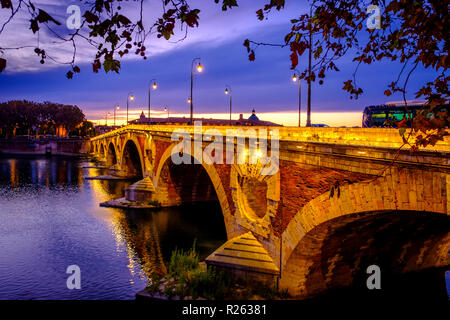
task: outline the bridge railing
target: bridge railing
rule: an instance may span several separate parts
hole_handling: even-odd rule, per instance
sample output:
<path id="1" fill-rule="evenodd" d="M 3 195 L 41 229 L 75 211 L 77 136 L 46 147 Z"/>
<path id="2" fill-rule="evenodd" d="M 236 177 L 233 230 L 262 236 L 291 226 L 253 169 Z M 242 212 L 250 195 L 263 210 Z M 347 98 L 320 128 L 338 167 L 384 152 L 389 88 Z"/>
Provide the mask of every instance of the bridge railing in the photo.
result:
<path id="1" fill-rule="evenodd" d="M 247 130 L 252 129 L 256 131 L 263 129 L 269 133 L 278 131 L 280 141 L 306 142 L 350 145 L 356 145 L 372 147 L 395 148 L 399 148 L 403 143 L 402 138 L 399 134 L 398 129 L 382 128 L 332 128 L 328 127 L 324 128 L 320 127 L 276 127 L 238 126 L 202 126 L 202 134 L 211 129 L 215 129 L 220 131 L 225 136 L 227 130 L 234 130 L 238 129 Z M 182 129 L 194 134 L 194 126 L 166 125 L 129 125 L 113 131 L 97 136 L 92 139 L 94 141 L 126 132 L 154 132 L 161 133 L 170 137 L 173 131 Z M 450 152 L 450 136 L 445 136 L 444 141 L 440 141 L 434 146 L 428 146 L 423 150 Z"/>

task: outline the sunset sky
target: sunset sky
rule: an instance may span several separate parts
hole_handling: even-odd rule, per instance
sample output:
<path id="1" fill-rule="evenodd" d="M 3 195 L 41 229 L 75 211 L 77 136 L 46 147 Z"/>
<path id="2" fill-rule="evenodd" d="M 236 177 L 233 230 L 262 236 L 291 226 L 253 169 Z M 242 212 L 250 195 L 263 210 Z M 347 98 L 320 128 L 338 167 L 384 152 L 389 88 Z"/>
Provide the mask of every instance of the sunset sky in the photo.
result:
<path id="1" fill-rule="evenodd" d="M 170 109 L 170 115 L 187 115 L 189 111 L 187 100 L 190 90 L 190 67 L 193 58 L 200 57 L 205 71 L 194 77 L 194 112 L 211 118 L 216 112 L 225 118 L 228 111 L 228 97 L 224 93 L 225 85 L 231 85 L 233 93 L 233 112 L 248 115 L 254 107 L 261 119 L 296 126 L 298 105 L 298 86 L 292 82 L 288 48 L 261 47 L 256 50 L 256 62 L 250 62 L 242 43 L 247 38 L 257 41 L 277 43 L 282 43 L 284 36 L 290 29 L 290 19 L 297 17 L 306 10 L 306 1 L 288 0 L 285 10 L 271 14 L 267 21 L 258 21 L 254 12 L 268 2 L 263 0 L 239 1 L 240 7 L 222 13 L 221 7 L 212 0 L 193 1 L 190 6 L 200 8 L 200 28 L 191 29 L 185 41 L 175 43 L 153 37 L 148 39 L 146 44 L 149 58 L 145 61 L 132 54 L 123 61 L 120 74 L 99 72 L 94 74 L 91 65 L 95 53 L 86 43 L 79 42 L 77 63 L 82 71 L 71 80 L 64 77 L 69 68 L 48 61 L 42 66 L 32 48 L 6 51 L 3 55 L 8 61 L 7 69 L 0 75 L 0 100 L 24 99 L 36 101 L 49 101 L 79 106 L 90 120 L 104 119 L 106 111 L 112 112 L 115 104 L 121 105 L 118 120 L 124 119 L 127 94 L 132 91 L 136 99 L 129 104 L 133 117 L 147 110 L 148 86 L 150 80 L 156 78 L 159 86 L 157 90 L 152 92 L 152 107 L 155 116 L 165 116 L 164 107 Z M 368 66 L 362 65 L 358 72 L 358 84 L 366 91 L 360 99 L 352 101 L 342 89 L 343 81 L 351 79 L 355 66 L 350 56 L 339 61 L 338 66 L 341 71 L 327 74 L 324 85 L 312 84 L 312 101 L 313 121 L 333 125 L 359 125 L 363 108 L 368 105 L 403 99 L 398 95 L 387 98 L 383 94 L 387 84 L 395 80 L 400 69 L 400 64 L 385 62 Z M 0 35 L 1 47 L 12 47 L 37 44 L 37 38 L 29 29 L 28 17 L 19 15 Z M 71 59 L 70 44 L 54 44 L 55 39 L 43 28 L 40 33 L 41 47 L 59 61 L 66 61 Z M 69 30 L 65 29 L 66 9 L 68 5 L 81 2 L 48 0 L 34 2 L 53 15 L 63 25 L 55 29 L 67 34 Z M 433 79 L 434 71 L 417 68 L 408 90 L 408 99 L 413 99 L 419 83 Z M 146 1 L 145 12 L 146 26 L 151 25 L 162 12 L 160 0 Z M 137 5 L 131 2 L 126 5 L 130 16 L 136 13 Z M 306 83 L 303 83 L 302 108 L 306 108 Z M 7 18 L 7 10 L 0 10 L 0 24 Z M 300 71 L 306 64 L 306 56 L 300 60 Z M 181 38 L 184 32 L 178 32 L 173 40 Z M 331 112 L 349 112 L 339 116 Z"/>

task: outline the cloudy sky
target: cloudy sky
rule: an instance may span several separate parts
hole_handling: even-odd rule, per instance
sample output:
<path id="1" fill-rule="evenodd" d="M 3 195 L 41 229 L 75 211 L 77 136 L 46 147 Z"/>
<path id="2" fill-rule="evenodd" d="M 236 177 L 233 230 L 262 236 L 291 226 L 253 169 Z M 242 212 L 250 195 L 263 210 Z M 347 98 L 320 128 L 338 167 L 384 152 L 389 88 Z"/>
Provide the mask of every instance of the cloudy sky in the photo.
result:
<path id="1" fill-rule="evenodd" d="M 19 13 L 0 35 L 0 47 L 31 46 L 20 50 L 7 50 L 2 54 L 8 61 L 6 70 L 0 74 L 0 100 L 22 99 L 74 104 L 82 108 L 89 119 L 104 119 L 106 112 L 111 111 L 117 103 L 122 107 L 117 117 L 123 119 L 128 92 L 133 92 L 136 99 L 129 105 L 134 115 L 147 110 L 148 86 L 150 80 L 156 78 L 159 85 L 158 89 L 152 92 L 152 107 L 155 116 L 167 114 L 162 110 L 167 107 L 171 114 L 188 114 L 190 105 L 186 101 L 190 91 L 190 66 L 193 58 L 200 57 L 205 72 L 195 76 L 194 85 L 195 112 L 203 114 L 220 113 L 225 116 L 229 106 L 228 97 L 224 93 L 225 85 L 230 85 L 233 93 L 233 112 L 248 114 L 254 107 L 263 120 L 276 120 L 285 124 L 295 124 L 298 107 L 298 88 L 291 79 L 293 73 L 290 69 L 289 52 L 288 48 L 261 47 L 256 50 L 256 61 L 248 62 L 247 53 L 242 44 L 246 38 L 263 42 L 282 43 L 284 36 L 290 29 L 290 19 L 295 18 L 306 11 L 306 1 L 288 0 L 284 10 L 272 14 L 266 22 L 257 20 L 255 13 L 267 0 L 240 0 L 238 8 L 225 12 L 211 0 L 191 0 L 191 7 L 200 8 L 200 27 L 191 30 L 184 41 L 176 43 L 150 37 L 146 45 L 149 58 L 144 61 L 131 53 L 123 62 L 120 74 L 99 72 L 93 74 L 91 65 L 95 52 L 84 42 L 78 42 L 77 62 L 82 72 L 70 80 L 65 78 L 68 67 L 48 61 L 42 66 L 33 50 L 39 39 L 29 29 L 28 16 Z M 329 115 L 334 112 L 352 112 L 342 115 L 343 119 L 353 117 L 350 125 L 360 122 L 360 116 L 364 106 L 395 100 L 402 100 L 400 96 L 383 97 L 385 86 L 396 78 L 400 65 L 393 63 L 382 63 L 369 66 L 361 66 L 359 70 L 358 83 L 366 91 L 359 100 L 350 100 L 348 95 L 342 91 L 343 81 L 350 79 L 355 67 L 350 57 L 339 61 L 340 72 L 328 74 L 324 85 L 314 84 L 312 90 L 312 108 L 315 113 Z M 71 44 L 62 43 L 43 28 L 39 35 L 40 46 L 58 62 L 71 61 Z M 53 15 L 62 25 L 55 30 L 63 34 L 68 32 L 65 25 L 67 6 L 82 2 L 72 1 L 41 0 L 33 2 Z M 144 12 L 146 25 L 150 26 L 162 12 L 161 0 L 147 0 Z M 421 69 L 416 71 L 409 90 L 408 98 L 413 99 L 419 83 L 432 79 L 433 72 Z M 129 1 L 126 6 L 126 13 L 133 17 L 137 12 L 138 6 Z M 0 27 L 6 20 L 8 12 L 0 8 Z M 306 83 L 302 95 L 302 106 L 306 107 Z M 307 63 L 301 59 L 299 70 Z M 184 33 L 178 32 L 174 40 L 181 37 Z M 332 118 L 337 119 L 334 113 Z"/>

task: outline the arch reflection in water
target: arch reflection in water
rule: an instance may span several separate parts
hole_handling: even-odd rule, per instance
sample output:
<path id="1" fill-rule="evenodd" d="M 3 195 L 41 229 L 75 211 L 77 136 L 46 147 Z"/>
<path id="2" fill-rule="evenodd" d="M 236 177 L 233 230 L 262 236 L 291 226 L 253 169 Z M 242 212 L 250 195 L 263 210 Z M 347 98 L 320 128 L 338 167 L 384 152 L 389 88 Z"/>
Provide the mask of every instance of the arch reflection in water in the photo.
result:
<path id="1" fill-rule="evenodd" d="M 134 299 L 136 292 L 144 288 L 152 272 L 165 272 L 165 264 L 175 247 L 189 249 L 196 237 L 200 254 L 205 257 L 223 243 L 226 238 L 223 217 L 218 203 L 148 211 L 119 210 L 99 207 L 100 202 L 123 196 L 123 188 L 131 182 L 116 182 L 93 180 L 84 180 L 83 176 L 99 175 L 104 171 L 90 168 L 95 164 L 82 159 L 31 157 L 0 157 L 0 299 Z M 65 283 L 67 265 L 78 264 L 83 272 L 82 290 L 67 290 Z"/>
<path id="2" fill-rule="evenodd" d="M 150 278 L 152 273 L 163 274 L 167 272 L 166 262 L 170 260 L 171 253 L 176 248 L 187 250 L 192 247 L 194 240 L 196 240 L 196 248 L 201 259 L 205 258 L 226 241 L 226 229 L 220 204 L 207 174 L 201 166 L 196 166 L 197 170 L 183 170 L 181 172 L 200 175 L 203 181 L 204 187 L 201 191 L 199 186 L 192 186 L 192 179 L 185 179 L 183 184 L 178 180 L 181 176 L 172 170 L 170 179 L 161 182 L 174 184 L 182 199 L 186 199 L 188 192 L 192 195 L 193 190 L 197 190 L 196 194 L 203 195 L 203 198 L 197 197 L 194 205 L 182 201 L 182 206 L 156 209 L 122 209 L 100 208 L 103 212 L 112 212 L 111 223 L 116 241 L 118 251 L 126 250 L 129 262 L 128 267 L 132 276 L 140 270 L 144 273 L 139 276 Z M 90 180 L 97 194 L 101 193 L 98 198 L 98 202 L 123 197 L 123 190 L 134 181 L 118 181 Z"/>
<path id="3" fill-rule="evenodd" d="M 167 272 L 166 262 L 170 260 L 171 253 L 176 248 L 187 250 L 192 247 L 194 240 L 197 240 L 196 248 L 199 253 L 200 259 L 204 259 L 226 240 L 225 228 L 220 210 L 220 205 L 216 203 L 204 203 L 206 204 L 187 205 L 175 208 L 163 208 L 156 211 L 144 210 L 134 210 L 108 209 L 116 211 L 112 220 L 113 229 L 119 249 L 125 247 L 130 261 L 129 268 L 132 274 L 136 272 L 135 262 L 139 264 L 146 277 L 150 278 L 153 273 L 163 274 Z"/>

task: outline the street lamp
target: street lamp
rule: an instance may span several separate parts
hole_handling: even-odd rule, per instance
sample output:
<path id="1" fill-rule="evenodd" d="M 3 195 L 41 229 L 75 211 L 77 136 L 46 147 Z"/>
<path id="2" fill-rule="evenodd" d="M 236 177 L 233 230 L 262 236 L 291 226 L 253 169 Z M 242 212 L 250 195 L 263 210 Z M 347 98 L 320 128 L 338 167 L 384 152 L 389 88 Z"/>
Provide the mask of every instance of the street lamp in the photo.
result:
<path id="1" fill-rule="evenodd" d="M 231 86 L 227 85 L 226 84 L 225 94 L 228 95 L 229 93 L 230 98 L 229 102 L 230 116 L 230 127 L 232 124 L 232 91 Z"/>
<path id="2" fill-rule="evenodd" d="M 150 88 L 150 84 L 149 87 L 148 104 L 148 111 L 149 125 L 151 121 L 151 89 L 156 90 L 157 88 L 157 86 L 156 79 L 152 79 L 151 81 L 150 79 L 150 83 L 153 82 L 152 86 Z"/>
<path id="3" fill-rule="evenodd" d="M 127 119 L 126 125 L 128 125 L 128 121 L 129 105 L 129 100 L 134 100 L 134 95 L 131 93 L 133 92 L 129 92 L 127 96 L 127 115 L 126 119 Z"/>
<path id="4" fill-rule="evenodd" d="M 200 58 L 195 58 L 192 60 L 191 69 L 191 84 L 190 99 L 189 104 L 190 102 L 190 123 L 192 126 L 193 122 L 193 80 L 194 68 L 194 64 L 196 60 L 199 60 L 199 62 L 196 69 L 200 74 L 203 70 L 203 67 L 200 62 Z"/>
<path id="5" fill-rule="evenodd" d="M 108 112 L 106 113 L 105 122 L 106 127 L 107 125 L 108 115 L 110 115 L 110 112 Z"/>
<path id="6" fill-rule="evenodd" d="M 116 104 L 115 108 L 114 109 L 114 126 L 116 126 L 116 110 L 119 110 L 120 108 L 119 104 Z"/>
<path id="7" fill-rule="evenodd" d="M 299 85 L 299 96 L 298 100 L 299 114 L 298 125 L 300 128 L 301 124 L 301 81 L 299 77 L 295 72 L 291 80 L 294 82 L 294 83 L 298 81 Z M 297 72 L 298 72 L 296 68 L 295 70 Z"/>
<path id="8" fill-rule="evenodd" d="M 167 106 L 164 108 L 164 111 L 168 112 L 167 113 L 167 118 L 169 121 L 169 110 Z"/>

